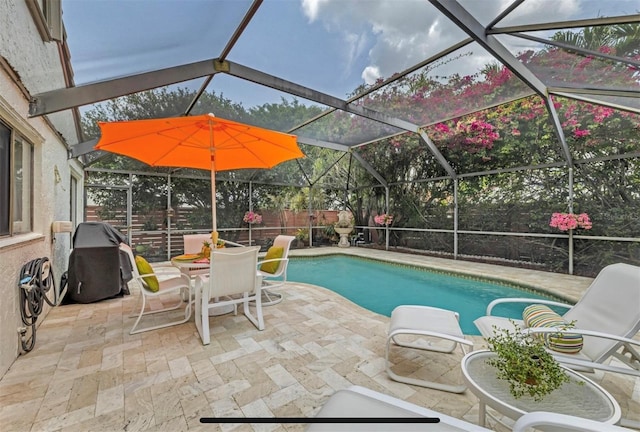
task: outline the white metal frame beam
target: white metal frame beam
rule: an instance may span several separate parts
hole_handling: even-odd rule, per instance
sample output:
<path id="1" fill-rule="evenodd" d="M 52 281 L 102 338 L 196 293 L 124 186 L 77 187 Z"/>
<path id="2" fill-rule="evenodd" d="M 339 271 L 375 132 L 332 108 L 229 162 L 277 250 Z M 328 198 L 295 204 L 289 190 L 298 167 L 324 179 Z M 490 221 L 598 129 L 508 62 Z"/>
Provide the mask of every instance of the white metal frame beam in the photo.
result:
<path id="1" fill-rule="evenodd" d="M 543 83 L 530 71 L 503 45 L 495 38 L 487 35 L 485 27 L 463 7 L 455 0 L 429 0 L 431 4 L 435 7 L 478 43 L 526 84 L 541 96 L 546 98 L 547 94 L 547 89 L 545 84 Z"/>
<path id="2" fill-rule="evenodd" d="M 32 97 L 29 107 L 29 117 L 35 117 L 95 103 L 152 89 L 207 76 L 217 73 L 214 64 L 215 60 L 207 60 L 163 69 L 150 72 L 68 88 L 63 88 L 37 94 Z"/>

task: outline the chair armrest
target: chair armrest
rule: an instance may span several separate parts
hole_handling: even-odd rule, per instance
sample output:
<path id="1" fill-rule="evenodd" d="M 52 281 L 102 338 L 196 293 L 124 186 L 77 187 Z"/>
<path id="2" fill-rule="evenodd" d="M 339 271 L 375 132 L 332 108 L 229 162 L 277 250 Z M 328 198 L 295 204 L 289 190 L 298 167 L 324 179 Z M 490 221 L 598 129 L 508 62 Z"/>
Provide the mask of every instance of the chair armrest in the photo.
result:
<path id="1" fill-rule="evenodd" d="M 189 276 L 183 273 L 174 271 L 171 273 L 172 277 L 166 278 L 168 277 L 161 278 L 164 280 L 171 279 L 180 278 L 184 279 L 185 283 L 189 284 L 190 280 Z M 159 273 L 151 273 L 141 274 L 133 279 L 143 279 L 147 277 L 156 277 L 160 279 L 161 277 L 166 276 L 169 272 L 161 272 Z"/>
<path id="2" fill-rule="evenodd" d="M 397 329 L 390 333 L 387 338 L 389 339 L 394 337 L 397 335 L 405 334 L 418 335 L 429 337 L 434 337 L 448 340 L 453 341 L 457 343 L 467 345 L 473 347 L 473 341 L 467 339 L 448 334 L 437 332 L 425 330 L 405 329 Z"/>
<path id="3" fill-rule="evenodd" d="M 579 432 L 616 432 L 629 431 L 629 429 L 579 417 L 555 413 L 538 411 L 540 412 L 530 412 L 520 417 L 513 426 L 513 432 L 523 432 L 533 427 L 543 426 L 547 426 Z"/>
<path id="4" fill-rule="evenodd" d="M 231 245 L 237 247 L 246 247 L 245 245 L 228 240 L 227 240 L 220 238 L 219 237 L 219 241 L 223 241 L 225 245 Z"/>
<path id="5" fill-rule="evenodd" d="M 276 262 L 287 261 L 288 263 L 288 258 L 275 258 L 271 259 L 260 261 L 257 262 L 257 266 L 260 267 L 262 264 L 272 262 Z"/>
<path id="6" fill-rule="evenodd" d="M 264 277 L 268 278 L 273 277 L 279 277 L 284 275 L 286 279 L 286 269 L 288 264 L 289 258 L 273 258 L 275 259 L 270 259 L 257 262 L 257 269 L 258 273 Z M 278 267 L 274 273 L 271 273 L 260 270 L 260 267 L 265 263 L 269 263 L 272 262 L 283 262 L 283 265 L 278 265 Z"/>
<path id="7" fill-rule="evenodd" d="M 486 314 L 490 316 L 493 308 L 499 304 L 508 303 L 519 303 L 542 304 L 561 307 L 563 307 L 568 309 L 574 306 L 568 304 L 554 301 L 541 299 L 523 298 L 502 298 L 491 301 L 487 307 Z"/>
<path id="8" fill-rule="evenodd" d="M 178 277 L 181 273 L 180 269 L 174 266 L 170 265 L 165 265 L 161 266 L 153 266 L 154 273 L 158 278 L 160 280 L 172 279 L 173 278 Z"/>

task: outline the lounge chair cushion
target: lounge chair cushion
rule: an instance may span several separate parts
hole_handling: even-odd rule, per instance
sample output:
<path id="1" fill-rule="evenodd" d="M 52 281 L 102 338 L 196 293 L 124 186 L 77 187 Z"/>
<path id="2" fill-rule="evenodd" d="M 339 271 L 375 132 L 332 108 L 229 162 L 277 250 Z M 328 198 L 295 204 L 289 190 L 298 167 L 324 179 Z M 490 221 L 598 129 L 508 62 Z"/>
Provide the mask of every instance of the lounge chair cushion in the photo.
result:
<path id="1" fill-rule="evenodd" d="M 569 325 L 562 317 L 545 305 L 535 304 L 525 308 L 523 312 L 523 319 L 526 327 L 553 327 L 564 328 Z M 544 337 L 545 344 L 549 349 L 566 354 L 576 354 L 582 349 L 583 343 L 583 335 L 575 333 L 549 333 L 540 335 Z"/>
<path id="2" fill-rule="evenodd" d="M 284 247 L 279 247 L 272 246 L 268 250 L 266 255 L 264 261 L 272 260 L 282 258 L 284 251 Z M 279 260 L 263 263 L 260 267 L 260 271 L 272 274 L 276 272 L 280 264 Z"/>
<path id="3" fill-rule="evenodd" d="M 135 257 L 135 261 L 137 269 L 140 275 L 150 275 L 143 277 L 144 282 L 143 287 L 148 290 L 152 292 L 159 292 L 159 282 L 157 278 L 154 273 L 153 269 L 146 259 L 139 255 Z"/>

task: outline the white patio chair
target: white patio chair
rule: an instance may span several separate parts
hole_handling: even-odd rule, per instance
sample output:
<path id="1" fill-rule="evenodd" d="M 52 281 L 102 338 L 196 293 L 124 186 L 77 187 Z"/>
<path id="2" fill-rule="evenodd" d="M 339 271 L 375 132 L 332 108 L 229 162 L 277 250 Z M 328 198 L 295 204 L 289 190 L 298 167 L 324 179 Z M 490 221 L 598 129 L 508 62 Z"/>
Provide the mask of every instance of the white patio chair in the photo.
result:
<path id="1" fill-rule="evenodd" d="M 473 350 L 473 342 L 465 338 L 459 325 L 459 314 L 456 312 L 434 307 L 418 305 L 402 305 L 395 308 L 392 312 L 387 338 L 385 353 L 385 363 L 387 373 L 391 379 L 403 383 L 456 393 L 463 393 L 467 387 L 463 384 L 448 384 L 430 381 L 399 375 L 392 371 L 389 356 L 392 342 L 399 347 L 446 353 L 451 353 L 459 346 L 463 356 L 467 353 L 466 346 Z M 407 336 L 418 337 L 417 341 L 407 342 L 402 339 Z"/>
<path id="2" fill-rule="evenodd" d="M 211 243 L 212 241 L 210 232 L 209 234 L 187 234 L 183 235 L 183 248 L 184 254 L 199 254 L 205 241 Z M 186 271 L 190 276 L 194 278 L 199 275 L 206 275 L 210 272 L 207 268 L 202 269 L 193 267 L 195 268 L 187 268 Z"/>
<path id="3" fill-rule="evenodd" d="M 196 326 L 204 345 L 210 344 L 209 310 L 229 305 L 236 305 L 242 303 L 244 315 L 260 330 L 264 330 L 264 321 L 262 312 L 261 291 L 261 276 L 257 274 L 256 269 L 258 254 L 260 247 L 243 247 L 212 250 L 209 276 L 199 275 L 196 279 L 195 300 Z M 250 313 L 249 302 L 255 302 L 256 316 Z"/>
<path id="4" fill-rule="evenodd" d="M 263 297 L 263 306 L 267 306 L 276 304 L 282 301 L 283 297 L 282 293 L 273 292 L 273 288 L 279 288 L 285 285 L 287 278 L 288 255 L 291 243 L 296 238 L 292 236 L 278 235 L 275 239 L 267 254 L 263 260 L 258 262 L 258 270 L 263 279 L 263 285 L 262 289 Z M 278 248 L 282 248 L 282 254 L 275 258 L 271 258 L 270 251 L 274 251 Z"/>
<path id="5" fill-rule="evenodd" d="M 211 234 L 184 234 L 183 237 L 183 245 L 184 254 L 197 254 L 201 251 L 204 241 L 211 243 Z"/>
<path id="6" fill-rule="evenodd" d="M 348 388 L 336 391 L 322 407 L 315 417 L 319 422 L 308 425 L 306 431 L 310 432 L 327 431 L 365 431 L 369 432 L 380 431 L 424 431 L 489 431 L 489 429 L 395 398 L 360 386 L 352 386 Z M 351 419 L 351 422 L 339 423 L 322 423 L 322 418 L 340 418 Z M 408 419 L 415 418 L 417 422 L 413 423 L 400 423 L 401 419 Z M 381 422 L 384 418 L 391 419 L 392 423 Z"/>
<path id="7" fill-rule="evenodd" d="M 166 276 L 158 279 L 150 266 L 141 274 L 132 251 L 132 249 L 127 245 L 121 242 L 120 249 L 126 252 L 131 264 L 133 279 L 137 281 L 140 285 L 140 296 L 138 302 L 141 306 L 139 312 L 130 316 L 137 316 L 129 334 L 134 334 L 154 330 L 184 323 L 190 319 L 191 315 L 191 302 L 183 302 L 183 292 L 190 298 L 191 294 L 191 284 L 188 276 L 181 274 L 177 274 L 173 276 Z M 178 320 L 143 328 L 137 328 L 143 316 L 176 310 L 184 303 L 185 304 L 184 317 Z M 157 298 L 170 292 L 174 292 L 178 294 L 177 299 L 177 303 L 173 306 L 156 310 L 146 310 L 147 299 Z M 153 287 L 157 283 L 159 288 L 156 292 L 152 291 Z"/>
<path id="8" fill-rule="evenodd" d="M 558 302 L 526 298 L 496 299 L 488 305 L 486 315 L 475 320 L 475 324 L 483 336 L 488 337 L 494 335 L 495 327 L 515 330 L 513 323 L 523 329 L 524 325 L 523 320 L 511 320 L 507 318 L 490 315 L 497 304 L 516 302 L 553 305 L 569 309 L 561 318 L 567 323 L 575 322 L 574 327 L 563 329 L 553 327 L 547 328 L 542 327 L 525 329 L 532 333 L 563 333 L 579 334 L 583 336 L 583 346 L 580 352 L 573 354 L 550 351 L 559 362 L 573 369 L 590 372 L 597 370 L 620 373 L 640 377 L 640 341 L 632 339 L 640 329 L 640 267 L 622 263 L 607 266 L 601 270 L 581 299 L 573 306 Z M 613 356 L 620 361 L 622 366 L 608 364 Z"/>

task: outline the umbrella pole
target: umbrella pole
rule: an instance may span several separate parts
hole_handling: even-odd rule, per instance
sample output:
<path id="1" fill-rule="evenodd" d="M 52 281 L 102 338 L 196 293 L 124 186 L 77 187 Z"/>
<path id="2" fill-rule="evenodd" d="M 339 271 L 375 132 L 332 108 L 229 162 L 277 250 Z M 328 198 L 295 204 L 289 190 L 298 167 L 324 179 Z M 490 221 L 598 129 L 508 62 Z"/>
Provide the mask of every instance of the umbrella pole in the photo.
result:
<path id="1" fill-rule="evenodd" d="M 213 153 L 211 159 L 211 195 L 212 201 L 211 199 L 212 211 L 212 223 L 213 233 L 217 233 L 216 209 L 216 191 L 215 168 L 215 163 Z"/>
<path id="2" fill-rule="evenodd" d="M 212 201 L 211 199 L 212 213 L 212 229 L 213 227 L 212 235 L 217 239 L 218 238 L 217 233 L 216 206 L 216 193 L 215 170 L 215 157 L 214 138 L 213 123 L 210 119 L 209 122 L 210 149 L 211 165 L 211 193 Z M 216 249 L 216 244 L 213 244 L 213 248 Z"/>

